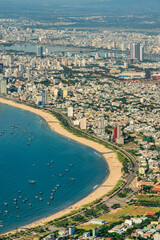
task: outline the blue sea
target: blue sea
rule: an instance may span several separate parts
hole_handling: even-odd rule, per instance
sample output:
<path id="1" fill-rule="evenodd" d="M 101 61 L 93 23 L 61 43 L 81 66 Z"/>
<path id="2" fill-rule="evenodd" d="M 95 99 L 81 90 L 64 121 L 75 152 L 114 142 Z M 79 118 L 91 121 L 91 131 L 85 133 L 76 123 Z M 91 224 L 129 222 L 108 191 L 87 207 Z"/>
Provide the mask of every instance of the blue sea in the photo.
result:
<path id="1" fill-rule="evenodd" d="M 0 229 L 0 234 L 20 227 L 40 219 L 51 215 L 70 206 L 85 197 L 93 191 L 95 186 L 102 184 L 108 175 L 108 167 L 103 157 L 93 149 L 62 136 L 52 131 L 47 124 L 41 117 L 30 112 L 9 106 L 4 104 L 0 104 L 0 219 L 4 224 Z"/>

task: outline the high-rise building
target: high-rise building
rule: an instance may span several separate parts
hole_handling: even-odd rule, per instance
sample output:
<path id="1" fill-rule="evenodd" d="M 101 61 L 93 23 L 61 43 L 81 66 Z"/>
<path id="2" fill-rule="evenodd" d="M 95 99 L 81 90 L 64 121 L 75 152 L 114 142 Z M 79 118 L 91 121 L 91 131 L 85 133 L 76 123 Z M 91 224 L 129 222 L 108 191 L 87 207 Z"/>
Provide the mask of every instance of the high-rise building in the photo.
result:
<path id="1" fill-rule="evenodd" d="M 0 73 L 4 72 L 3 71 L 3 63 L 0 63 Z"/>
<path id="2" fill-rule="evenodd" d="M 0 93 L 2 94 L 6 94 L 6 88 L 7 82 L 5 78 L 3 77 L 0 81 Z"/>
<path id="3" fill-rule="evenodd" d="M 138 59 L 139 61 L 140 57 L 140 43 L 135 44 L 137 43 L 132 43 L 130 46 L 130 58 L 133 59 Z"/>
<path id="4" fill-rule="evenodd" d="M 98 228 L 94 228 L 92 232 L 93 237 L 97 237 L 99 233 L 99 229 Z"/>
<path id="5" fill-rule="evenodd" d="M 115 49 L 116 49 L 116 42 L 114 40 L 112 43 L 112 48 Z"/>
<path id="6" fill-rule="evenodd" d="M 68 93 L 67 89 L 63 89 L 63 98 L 66 98 L 68 94 Z"/>
<path id="7" fill-rule="evenodd" d="M 86 128 L 86 118 L 85 117 L 81 119 L 80 120 L 80 128 L 85 130 Z"/>
<path id="8" fill-rule="evenodd" d="M 19 67 L 19 72 L 23 72 L 23 65 L 20 64 Z"/>
<path id="9" fill-rule="evenodd" d="M 48 90 L 42 90 L 42 105 L 44 105 L 48 104 Z"/>
<path id="10" fill-rule="evenodd" d="M 73 107 L 68 107 L 68 117 L 73 117 Z"/>
<path id="11" fill-rule="evenodd" d="M 124 43 L 122 43 L 121 48 L 122 51 L 126 51 L 126 44 Z"/>
<path id="12" fill-rule="evenodd" d="M 118 124 L 113 128 L 113 132 L 112 137 L 113 141 L 114 141 L 119 144 L 124 144 L 124 139 L 121 135 L 121 128 L 119 124 Z"/>
<path id="13" fill-rule="evenodd" d="M 103 117 L 98 121 L 98 125 L 97 134 L 102 135 L 106 134 L 105 133 L 105 128 L 104 117 Z"/>
<path id="14" fill-rule="evenodd" d="M 42 46 L 38 46 L 37 49 L 37 57 L 43 57 L 43 47 Z"/>
<path id="15" fill-rule="evenodd" d="M 116 141 L 117 137 L 117 126 L 113 127 L 113 140 Z"/>
<path id="16" fill-rule="evenodd" d="M 141 45 L 140 48 L 140 61 L 143 62 L 144 60 L 144 46 Z"/>
<path id="17" fill-rule="evenodd" d="M 74 235 L 75 231 L 75 226 L 71 226 L 70 228 L 69 226 L 69 234 L 70 236 Z"/>

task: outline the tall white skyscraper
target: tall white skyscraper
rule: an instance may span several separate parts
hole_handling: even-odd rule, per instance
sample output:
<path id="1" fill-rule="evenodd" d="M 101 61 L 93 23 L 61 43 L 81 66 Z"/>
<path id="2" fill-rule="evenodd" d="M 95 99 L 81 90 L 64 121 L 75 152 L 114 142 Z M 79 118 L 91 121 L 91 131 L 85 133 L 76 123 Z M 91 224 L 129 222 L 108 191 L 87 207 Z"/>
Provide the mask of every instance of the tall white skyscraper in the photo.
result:
<path id="1" fill-rule="evenodd" d="M 86 128 L 86 118 L 85 117 L 81 119 L 80 120 L 80 128 L 85 130 Z"/>
<path id="2" fill-rule="evenodd" d="M 144 60 L 144 46 L 141 45 L 140 48 L 140 61 L 143 62 Z"/>
<path id="3" fill-rule="evenodd" d="M 73 117 L 73 107 L 68 107 L 68 117 Z"/>

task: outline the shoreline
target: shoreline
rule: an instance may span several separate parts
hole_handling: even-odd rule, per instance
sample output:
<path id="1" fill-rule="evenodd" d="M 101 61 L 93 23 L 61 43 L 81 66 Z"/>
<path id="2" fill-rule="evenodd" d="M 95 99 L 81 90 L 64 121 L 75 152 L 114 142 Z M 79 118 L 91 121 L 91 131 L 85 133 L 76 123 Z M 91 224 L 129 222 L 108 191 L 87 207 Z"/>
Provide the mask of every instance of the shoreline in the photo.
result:
<path id="1" fill-rule="evenodd" d="M 70 213 L 71 211 L 80 209 L 83 205 L 88 204 L 108 193 L 109 191 L 113 189 L 117 182 L 121 177 L 121 169 L 122 165 L 119 161 L 117 157 L 116 153 L 109 149 L 99 143 L 94 142 L 90 140 L 80 137 L 77 136 L 71 133 L 64 128 L 63 127 L 58 119 L 52 115 L 52 114 L 40 109 L 36 109 L 26 105 L 17 103 L 11 100 L 7 100 L 0 97 L 0 103 L 6 104 L 15 107 L 31 112 L 42 117 L 47 123 L 51 129 L 52 130 L 59 134 L 64 136 L 64 137 L 68 138 L 85 145 L 94 149 L 98 152 L 102 154 L 103 158 L 106 160 L 108 167 L 109 171 L 109 175 L 108 176 L 102 184 L 86 197 L 71 206 L 52 215 L 41 219 L 34 222 L 21 227 L 16 230 L 12 230 L 3 234 L 0 235 L 2 235 L 10 233 L 14 234 L 18 231 L 25 230 L 29 228 L 33 228 L 37 226 L 42 225 L 57 218 L 62 217 L 62 216 Z"/>

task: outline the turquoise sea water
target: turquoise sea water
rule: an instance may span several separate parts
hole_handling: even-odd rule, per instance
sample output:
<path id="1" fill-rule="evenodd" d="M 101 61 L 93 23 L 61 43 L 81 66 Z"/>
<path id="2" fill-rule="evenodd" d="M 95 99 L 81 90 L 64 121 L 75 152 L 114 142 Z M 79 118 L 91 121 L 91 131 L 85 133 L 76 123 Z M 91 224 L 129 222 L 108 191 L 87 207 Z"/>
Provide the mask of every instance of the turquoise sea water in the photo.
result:
<path id="1" fill-rule="evenodd" d="M 3 221 L 4 226 L 0 228 L 0 234 L 30 223 L 39 219 L 53 214 L 67 207 L 80 200 L 92 192 L 95 186 L 101 184 L 108 175 L 108 168 L 106 163 L 102 156 L 93 149 L 66 138 L 50 130 L 46 122 L 41 117 L 29 112 L 0 103 L 0 192 L 0 221 Z M 31 180 L 36 182 L 33 184 L 29 183 Z M 53 196 L 53 201 L 49 198 Z M 8 203 L 7 207 L 4 203 Z"/>

